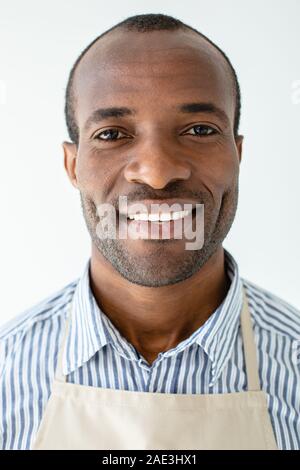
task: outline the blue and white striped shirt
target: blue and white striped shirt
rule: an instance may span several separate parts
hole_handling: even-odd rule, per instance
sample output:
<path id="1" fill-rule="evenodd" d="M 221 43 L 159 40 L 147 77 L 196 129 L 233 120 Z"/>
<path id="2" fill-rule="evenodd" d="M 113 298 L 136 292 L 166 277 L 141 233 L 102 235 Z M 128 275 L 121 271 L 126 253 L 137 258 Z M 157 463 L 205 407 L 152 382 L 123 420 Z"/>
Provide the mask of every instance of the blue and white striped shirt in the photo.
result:
<path id="1" fill-rule="evenodd" d="M 247 384 L 239 319 L 242 306 L 242 286 L 244 285 L 248 296 L 258 354 L 260 380 L 262 388 L 267 394 L 269 412 L 278 447 L 282 449 L 300 449 L 300 368 L 298 355 L 300 348 L 300 312 L 278 297 L 239 276 L 238 267 L 233 257 L 225 250 L 226 269 L 232 284 L 224 301 L 202 326 L 175 347 L 159 355 L 151 366 L 120 333 L 97 304 L 90 288 L 89 275 L 90 259 L 86 264 L 82 277 L 78 279 L 17 317 L 0 329 L 0 381 L 1 433 L 0 440 L 2 449 L 29 449 L 33 442 L 51 391 L 51 385 L 57 363 L 57 357 L 71 300 L 74 299 L 71 328 L 68 334 L 63 362 L 63 371 L 68 377 L 68 382 L 90 386 L 148 392 L 189 393 L 229 393 L 247 390 Z"/>

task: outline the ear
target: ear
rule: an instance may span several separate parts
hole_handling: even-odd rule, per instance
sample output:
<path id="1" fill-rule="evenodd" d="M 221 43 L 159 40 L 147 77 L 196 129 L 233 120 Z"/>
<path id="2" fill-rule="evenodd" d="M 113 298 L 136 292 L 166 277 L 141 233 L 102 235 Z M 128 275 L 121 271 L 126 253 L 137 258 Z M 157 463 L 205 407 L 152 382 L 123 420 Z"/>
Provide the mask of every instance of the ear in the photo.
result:
<path id="1" fill-rule="evenodd" d="M 64 166 L 68 176 L 70 180 L 74 187 L 78 188 L 77 178 L 76 174 L 77 154 L 77 148 L 76 144 L 69 142 L 64 141 L 62 144 L 64 153 Z"/>
<path id="2" fill-rule="evenodd" d="M 242 155 L 242 146 L 244 137 L 243 135 L 239 135 L 235 137 L 236 146 L 238 151 L 239 161 L 239 163 L 241 163 Z"/>

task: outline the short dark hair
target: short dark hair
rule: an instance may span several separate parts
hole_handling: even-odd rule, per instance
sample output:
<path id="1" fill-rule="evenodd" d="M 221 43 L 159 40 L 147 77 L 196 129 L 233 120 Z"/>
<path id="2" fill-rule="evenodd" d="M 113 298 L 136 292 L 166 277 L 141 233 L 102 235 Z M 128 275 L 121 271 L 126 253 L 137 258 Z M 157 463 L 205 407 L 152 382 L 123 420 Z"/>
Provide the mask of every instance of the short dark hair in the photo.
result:
<path id="1" fill-rule="evenodd" d="M 223 51 L 206 36 L 190 26 L 175 18 L 164 14 L 142 14 L 129 17 L 115 25 L 97 37 L 84 49 L 76 60 L 69 74 L 65 96 L 65 118 L 69 136 L 72 142 L 78 145 L 79 139 L 79 131 L 75 115 L 75 97 L 73 84 L 75 72 L 81 60 L 86 53 L 93 45 L 97 41 L 102 37 L 111 31 L 117 28 L 121 28 L 127 31 L 141 32 L 141 33 L 164 30 L 171 30 L 171 31 L 188 28 L 198 34 L 218 50 L 228 64 L 230 72 L 232 76 L 234 88 L 235 102 L 234 135 L 238 135 L 241 107 L 241 99 L 240 88 L 236 73 L 229 59 Z"/>

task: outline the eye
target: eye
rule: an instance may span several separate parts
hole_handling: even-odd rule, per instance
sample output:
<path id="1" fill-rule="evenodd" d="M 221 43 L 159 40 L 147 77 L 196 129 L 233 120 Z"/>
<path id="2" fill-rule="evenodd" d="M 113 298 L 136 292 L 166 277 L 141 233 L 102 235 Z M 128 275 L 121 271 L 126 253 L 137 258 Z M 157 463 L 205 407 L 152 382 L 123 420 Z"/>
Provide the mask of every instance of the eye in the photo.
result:
<path id="1" fill-rule="evenodd" d="M 195 133 L 189 134 L 190 135 L 199 136 L 199 137 L 203 136 L 207 136 L 212 135 L 218 133 L 215 129 L 210 126 L 206 125 L 196 125 L 189 129 L 195 130 Z"/>
<path id="2" fill-rule="evenodd" d="M 119 130 L 115 128 L 110 128 L 102 131 L 95 135 L 95 139 L 106 142 L 119 140 L 121 139 L 116 137 L 120 134 L 126 135 Z"/>

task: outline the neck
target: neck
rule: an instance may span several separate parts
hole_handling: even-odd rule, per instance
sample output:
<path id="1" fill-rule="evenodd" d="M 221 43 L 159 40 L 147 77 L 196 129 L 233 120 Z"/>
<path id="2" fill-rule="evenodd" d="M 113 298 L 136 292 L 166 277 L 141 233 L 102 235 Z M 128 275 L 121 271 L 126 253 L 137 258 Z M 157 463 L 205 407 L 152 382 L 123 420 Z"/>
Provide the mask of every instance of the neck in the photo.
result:
<path id="1" fill-rule="evenodd" d="M 222 246 L 217 250 L 200 270 L 188 279 L 176 284 L 157 288 L 145 287 L 131 283 L 122 277 L 93 246 L 92 252 L 90 272 L 91 289 L 99 306 L 119 331 L 149 363 L 153 362 L 159 353 L 176 347 L 178 343 L 187 338 L 204 323 L 222 302 L 226 296 L 230 283 L 226 273 L 224 259 L 224 250 Z"/>

